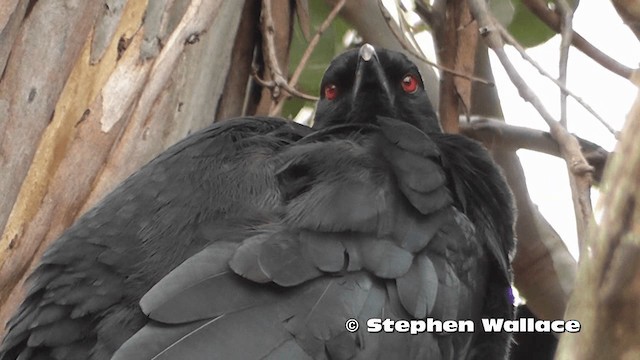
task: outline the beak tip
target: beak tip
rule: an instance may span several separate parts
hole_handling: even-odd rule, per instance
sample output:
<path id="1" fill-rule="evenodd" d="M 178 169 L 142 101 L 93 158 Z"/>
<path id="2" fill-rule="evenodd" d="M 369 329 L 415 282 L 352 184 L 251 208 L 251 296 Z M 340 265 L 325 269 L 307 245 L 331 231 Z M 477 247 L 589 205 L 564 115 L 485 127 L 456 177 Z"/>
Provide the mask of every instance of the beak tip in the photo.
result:
<path id="1" fill-rule="evenodd" d="M 376 52 L 373 46 L 367 43 L 363 45 L 362 45 L 359 51 L 359 57 L 363 60 L 368 62 L 369 61 L 376 55 Z"/>

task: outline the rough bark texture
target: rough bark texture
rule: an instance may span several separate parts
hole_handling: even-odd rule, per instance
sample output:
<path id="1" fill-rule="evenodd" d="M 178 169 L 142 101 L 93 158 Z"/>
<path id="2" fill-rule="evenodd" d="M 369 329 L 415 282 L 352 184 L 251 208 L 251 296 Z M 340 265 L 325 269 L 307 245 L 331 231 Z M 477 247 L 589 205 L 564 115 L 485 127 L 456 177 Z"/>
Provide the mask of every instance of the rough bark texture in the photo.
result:
<path id="1" fill-rule="evenodd" d="M 238 99 L 244 98 L 251 89 L 250 82 L 251 67 L 256 46 L 256 42 L 260 35 L 256 25 L 259 20 L 260 3 L 256 1 L 246 1 L 244 7 L 240 21 L 231 58 L 231 63 L 230 72 L 227 78 L 224 90 L 221 97 L 216 116 L 216 120 L 221 120 L 242 115 L 247 113 L 247 108 L 254 108 L 255 97 L 248 97 L 245 103 L 238 101 Z"/>
<path id="2" fill-rule="evenodd" d="M 25 19 L 28 1 L 20 1 L 9 16 L 9 20 L 0 34 L 0 64 L 4 64 L 3 58 L 8 56 L 5 66 L 1 69 L 2 77 L 0 83 L 0 171 L 3 175 L 0 179 L 0 229 L 4 227 L 21 185 L 28 171 L 43 132 L 52 119 L 60 94 L 72 70 L 95 20 L 95 14 L 100 4 L 96 1 L 52 1 L 36 2 Z M 51 41 L 52 37 L 59 41 Z"/>
<path id="3" fill-rule="evenodd" d="M 474 74 L 475 53 L 478 36 L 477 24 L 472 19 L 466 0 L 457 0 L 455 1 L 447 1 L 443 13 L 444 19 L 435 30 L 436 48 L 438 56 L 438 62 L 445 67 L 464 74 Z M 440 98 L 439 113 L 442 126 L 445 132 L 452 133 L 459 133 L 458 120 L 460 114 L 468 115 L 472 105 L 471 96 L 472 82 L 468 79 L 454 76 L 444 71 L 440 81 Z"/>
<path id="4" fill-rule="evenodd" d="M 640 297 L 640 187 L 637 182 L 640 177 L 640 144 L 636 136 L 640 131 L 640 91 L 622 129 L 620 141 L 605 170 L 604 187 L 601 204 L 603 212 L 600 224 L 592 226 L 587 251 L 581 260 L 575 290 L 571 298 L 565 319 L 578 319 L 582 325 L 580 333 L 564 334 L 561 339 L 556 359 L 640 359 L 640 307 L 637 302 Z"/>
<path id="5" fill-rule="evenodd" d="M 0 222 L 6 222 L 0 243 L 0 324 L 4 324 L 22 297 L 22 282 L 49 243 L 85 211 L 133 171 L 180 138 L 213 122 L 217 111 L 224 112 L 219 106 L 221 96 L 227 82 L 235 36 L 244 5 L 243 1 L 204 0 L 200 1 L 176 1 L 114 0 L 105 2 L 63 1 L 37 2 L 25 19 L 24 1 L 16 3 L 12 14 L 0 13 L 0 24 L 7 18 L 6 25 L 0 34 L 0 55 L 11 52 L 0 85 L 0 126 L 3 135 L 1 173 L 11 175 L 0 178 Z M 251 59 L 245 56 L 238 60 L 250 63 Z"/>

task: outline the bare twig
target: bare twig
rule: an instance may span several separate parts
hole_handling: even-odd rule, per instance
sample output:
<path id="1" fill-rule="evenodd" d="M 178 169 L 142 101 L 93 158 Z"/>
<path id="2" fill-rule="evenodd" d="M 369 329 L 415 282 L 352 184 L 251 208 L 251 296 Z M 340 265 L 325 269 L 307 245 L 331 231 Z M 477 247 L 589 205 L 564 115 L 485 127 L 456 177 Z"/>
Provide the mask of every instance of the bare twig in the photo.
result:
<path id="1" fill-rule="evenodd" d="M 478 24 L 481 34 L 490 48 L 494 51 L 512 82 L 518 89 L 520 96 L 526 101 L 531 103 L 549 126 L 552 137 L 557 141 L 568 168 L 574 208 L 576 214 L 577 230 L 581 253 L 583 253 L 586 243 L 588 226 L 593 220 L 593 216 L 590 198 L 591 174 L 594 170 L 586 161 L 582 154 L 577 140 L 550 115 L 540 100 L 522 78 L 508 58 L 504 48 L 503 40 L 497 28 L 497 22 L 489 12 L 485 0 L 468 0 L 469 7 Z"/>
<path id="2" fill-rule="evenodd" d="M 437 21 L 432 7 L 428 1 L 427 2 L 420 0 L 415 2 L 415 10 L 418 15 L 423 19 L 423 21 L 433 29 L 437 26 L 436 23 Z"/>
<path id="3" fill-rule="evenodd" d="M 566 0 L 555 0 L 560 13 L 562 15 L 561 28 L 561 41 L 559 67 L 559 82 L 566 86 L 567 72 L 567 68 L 569 52 L 573 31 L 572 26 L 573 14 L 573 10 L 569 5 Z M 560 124 L 567 129 L 567 93 L 561 88 L 560 102 L 561 108 L 561 113 Z"/>
<path id="4" fill-rule="evenodd" d="M 295 87 L 311 55 L 315 49 L 322 35 L 328 28 L 346 3 L 346 0 L 340 0 L 333 8 L 321 25 L 314 36 L 309 43 L 302 56 L 301 59 L 293 73 L 289 82 L 290 87 Z M 271 115 L 279 114 L 281 111 L 287 97 L 278 99 L 278 102 L 271 112 Z"/>
<path id="5" fill-rule="evenodd" d="M 378 1 L 379 7 L 384 18 L 389 28 L 397 39 L 401 46 L 412 55 L 429 65 L 440 70 L 451 74 L 460 77 L 473 81 L 479 82 L 486 85 L 495 86 L 494 83 L 478 77 L 468 74 L 461 73 L 449 68 L 440 65 L 428 59 L 423 55 L 413 46 L 409 43 L 403 33 L 398 33 L 398 29 L 392 26 L 393 18 L 384 5 L 382 1 Z"/>
<path id="6" fill-rule="evenodd" d="M 629 80 L 633 69 L 626 67 L 598 49 L 576 32 L 572 30 L 572 39 L 571 44 L 586 55 L 607 69 L 620 76 Z M 541 20 L 554 31 L 560 32 L 560 18 L 558 14 L 549 9 L 545 0 L 523 0 L 523 4 L 528 8 Z"/>
<path id="7" fill-rule="evenodd" d="M 261 86 L 268 88 L 271 88 L 273 91 L 273 96 L 276 97 L 279 95 L 279 90 L 275 85 L 273 81 L 268 81 L 261 78 L 258 73 L 258 69 L 256 65 L 257 64 L 252 64 L 252 68 L 251 75 L 254 80 Z"/>
<path id="8" fill-rule="evenodd" d="M 532 58 L 528 54 L 522 45 L 518 43 L 516 39 L 500 24 L 496 22 L 496 28 L 500 33 L 505 41 L 516 49 L 523 59 L 524 59 L 537 69 L 539 73 L 549 79 L 563 91 L 575 100 L 597 119 L 605 128 L 617 138 L 618 132 L 588 104 L 580 97 L 567 88 L 565 85 L 555 78 L 545 70 Z"/>
<path id="9" fill-rule="evenodd" d="M 411 42 L 413 48 L 421 54 L 423 58 L 426 58 L 426 55 L 420 46 L 419 43 L 415 37 L 412 27 L 408 22 L 406 18 L 405 13 L 408 11 L 401 1 L 395 3 L 398 9 L 399 17 L 399 21 L 401 28 L 401 33 L 407 35 L 407 39 Z"/>
<path id="10" fill-rule="evenodd" d="M 283 89 L 292 95 L 308 100 L 316 101 L 318 98 L 301 92 L 290 86 L 286 78 L 283 74 L 276 55 L 274 35 L 275 31 L 272 14 L 272 0 L 265 0 L 263 1 L 261 21 L 263 37 L 265 44 L 264 48 L 265 54 L 265 61 L 268 68 L 271 72 L 273 80 L 271 81 L 260 81 L 258 82 L 274 90 L 273 94 L 276 99 L 279 95 L 278 89 Z"/>
<path id="11" fill-rule="evenodd" d="M 304 68 L 315 48 L 319 42 L 321 35 L 326 31 L 340 11 L 344 6 L 347 0 L 340 0 L 334 7 L 320 26 L 318 30 L 314 36 L 309 43 L 302 56 L 300 62 L 297 66 L 290 80 L 291 84 L 295 85 L 298 81 Z"/>
<path id="12" fill-rule="evenodd" d="M 545 131 L 524 127 L 517 126 L 508 124 L 501 120 L 482 117 L 471 117 L 470 121 L 460 120 L 460 132 L 467 136 L 480 141 L 492 148 L 496 146 L 506 151 L 512 151 L 520 149 L 525 149 L 547 154 L 556 157 L 563 157 L 558 143 L 552 137 L 550 133 Z M 582 153 L 587 161 L 594 169 L 594 181 L 600 183 L 605 165 L 609 157 L 609 152 L 600 146 L 594 143 L 576 136 L 580 146 Z"/>

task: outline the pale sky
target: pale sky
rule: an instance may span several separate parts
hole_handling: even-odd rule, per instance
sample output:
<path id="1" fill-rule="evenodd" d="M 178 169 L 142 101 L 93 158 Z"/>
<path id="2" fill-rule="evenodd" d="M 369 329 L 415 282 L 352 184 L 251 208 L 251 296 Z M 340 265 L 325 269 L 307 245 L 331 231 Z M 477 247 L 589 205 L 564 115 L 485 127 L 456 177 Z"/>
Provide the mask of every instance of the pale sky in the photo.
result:
<path id="1" fill-rule="evenodd" d="M 521 149 L 518 154 L 523 164 L 531 197 L 545 217 L 565 241 L 573 255 L 577 257 L 577 240 L 575 220 L 565 164 L 561 159 Z M 568 68 L 568 88 L 582 98 L 614 128 L 620 130 L 636 94 L 636 89 L 631 83 L 606 70 L 575 49 L 571 49 Z M 594 45 L 623 64 L 633 68 L 637 67 L 640 59 L 640 43 L 617 15 L 609 1 L 581 1 L 574 18 L 574 29 Z M 546 124 L 533 108 L 521 99 L 497 60 L 492 54 L 498 90 L 507 122 L 517 125 L 547 130 Z M 611 152 L 615 145 L 615 139 L 595 118 L 570 98 L 568 106 L 568 122 L 569 130 L 588 140 L 593 141 Z M 510 57 L 530 85 L 555 117 L 559 119 L 559 91 L 555 85 L 541 76 L 521 59 L 515 50 L 508 48 Z M 552 75 L 557 75 L 558 68 L 560 37 L 556 36 L 545 44 L 528 50 L 529 54 Z"/>

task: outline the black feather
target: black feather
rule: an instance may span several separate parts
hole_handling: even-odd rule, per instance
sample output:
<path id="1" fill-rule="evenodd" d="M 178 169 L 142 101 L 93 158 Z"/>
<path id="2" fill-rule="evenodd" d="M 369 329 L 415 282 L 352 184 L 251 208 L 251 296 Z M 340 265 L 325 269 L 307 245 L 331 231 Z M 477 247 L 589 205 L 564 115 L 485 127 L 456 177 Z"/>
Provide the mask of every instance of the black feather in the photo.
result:
<path id="1" fill-rule="evenodd" d="M 461 136 L 442 134 L 422 83 L 414 93 L 404 93 L 400 84 L 407 73 L 420 78 L 417 68 L 403 54 L 364 46 L 361 51 L 372 56 L 359 56 L 358 51 L 346 52 L 332 62 L 321 83 L 338 85 L 340 97 L 318 101 L 314 129 L 276 118 L 241 118 L 218 123 L 179 142 L 130 177 L 56 240 L 30 278 L 26 298 L 9 324 L 0 351 L 0 360 L 32 359 L 263 359 L 505 359 L 510 335 L 498 333 L 369 333 L 366 328 L 368 318 L 406 319 L 431 317 L 443 320 L 479 319 L 483 317 L 512 317 L 510 256 L 514 248 L 512 199 L 503 177 L 482 146 Z M 361 328 L 351 333 L 344 327 L 347 319 L 358 319 Z"/>

